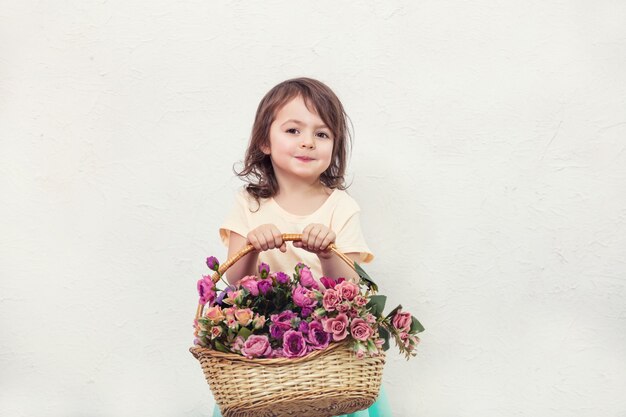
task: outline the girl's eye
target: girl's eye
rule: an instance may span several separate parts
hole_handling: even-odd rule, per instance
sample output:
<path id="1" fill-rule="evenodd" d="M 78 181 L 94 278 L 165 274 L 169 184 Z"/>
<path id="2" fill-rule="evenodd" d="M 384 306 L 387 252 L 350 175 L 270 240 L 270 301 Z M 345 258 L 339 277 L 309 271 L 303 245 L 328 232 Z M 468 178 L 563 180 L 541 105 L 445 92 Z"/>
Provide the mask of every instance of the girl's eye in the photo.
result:
<path id="1" fill-rule="evenodd" d="M 285 131 L 288 133 L 294 133 L 292 134 L 298 133 L 298 130 L 294 128 L 291 128 Z"/>
<path id="2" fill-rule="evenodd" d="M 326 138 L 330 138 L 330 137 L 327 133 L 323 132 L 319 132 L 318 135 L 321 137 Z"/>

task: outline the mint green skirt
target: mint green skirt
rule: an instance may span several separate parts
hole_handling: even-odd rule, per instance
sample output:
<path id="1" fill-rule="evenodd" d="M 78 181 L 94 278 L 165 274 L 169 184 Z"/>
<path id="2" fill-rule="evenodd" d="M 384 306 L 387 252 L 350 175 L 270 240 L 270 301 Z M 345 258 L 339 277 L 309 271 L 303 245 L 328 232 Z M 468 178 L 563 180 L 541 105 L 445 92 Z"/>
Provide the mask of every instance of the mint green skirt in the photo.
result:
<path id="1" fill-rule="evenodd" d="M 382 385 L 378 397 L 375 403 L 367 409 L 359 411 L 358 412 L 340 416 L 338 417 L 392 417 L 391 407 L 388 400 Z M 217 405 L 215 405 L 213 415 L 213 417 L 222 417 L 221 413 Z"/>

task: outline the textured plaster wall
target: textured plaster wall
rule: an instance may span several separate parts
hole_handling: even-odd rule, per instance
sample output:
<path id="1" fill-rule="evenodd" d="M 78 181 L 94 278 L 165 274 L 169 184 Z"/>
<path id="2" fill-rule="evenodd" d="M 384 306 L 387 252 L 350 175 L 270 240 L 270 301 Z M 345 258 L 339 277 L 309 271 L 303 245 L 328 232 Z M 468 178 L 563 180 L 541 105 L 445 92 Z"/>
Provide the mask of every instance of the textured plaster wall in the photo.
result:
<path id="1" fill-rule="evenodd" d="M 542 416 L 626 416 L 626 78 L 626 3 L 619 1 L 444 1 L 254 2 L 77 0 L 73 1 L 0 1 L 0 416 L 209 416 L 213 401 L 197 362 L 189 354 L 196 300 L 195 282 L 206 270 L 202 260 L 209 254 L 225 257 L 216 231 L 240 182 L 232 176 L 232 164 L 242 158 L 258 99 L 275 83 L 294 76 L 313 76 L 331 85 L 342 100 L 355 126 L 355 144 L 350 167 L 351 193 L 361 203 L 364 232 L 377 258 L 368 269 L 392 304 L 404 303 L 426 326 L 419 356 L 408 363 L 392 351 L 383 378 L 397 416 L 459 417 Z"/>

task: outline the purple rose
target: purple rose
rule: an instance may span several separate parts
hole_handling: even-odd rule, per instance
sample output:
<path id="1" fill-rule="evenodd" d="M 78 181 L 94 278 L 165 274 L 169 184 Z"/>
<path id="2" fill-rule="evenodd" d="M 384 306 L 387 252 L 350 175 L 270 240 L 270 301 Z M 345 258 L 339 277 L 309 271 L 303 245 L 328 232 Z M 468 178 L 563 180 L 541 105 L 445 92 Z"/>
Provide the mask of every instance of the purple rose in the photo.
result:
<path id="1" fill-rule="evenodd" d="M 214 290 L 214 285 L 212 281 L 210 276 L 203 276 L 203 278 L 197 282 L 197 287 L 200 298 L 199 303 L 202 304 L 206 304 L 208 301 L 211 305 L 215 299 L 216 294 Z"/>
<path id="2" fill-rule="evenodd" d="M 219 261 L 213 256 L 211 256 L 206 259 L 206 263 L 210 270 L 217 271 L 219 268 Z"/>
<path id="3" fill-rule="evenodd" d="M 291 320 L 298 316 L 290 310 L 286 310 L 278 314 L 274 314 L 270 316 L 271 322 L 284 328 L 287 329 L 291 328 Z"/>
<path id="4" fill-rule="evenodd" d="M 286 330 L 282 327 L 278 325 L 274 324 L 270 324 L 269 329 L 271 338 L 278 339 L 278 340 L 282 338 Z"/>
<path id="5" fill-rule="evenodd" d="M 313 311 L 313 309 L 309 307 L 305 307 L 301 309 L 301 311 L 300 316 L 303 318 L 308 318 L 311 314 Z"/>
<path id="6" fill-rule="evenodd" d="M 300 307 L 313 307 L 317 304 L 317 300 L 313 296 L 312 291 L 305 288 L 306 287 L 298 286 L 292 290 L 292 294 L 293 300 L 296 305 Z"/>
<path id="7" fill-rule="evenodd" d="M 318 350 L 325 349 L 329 345 L 331 334 L 324 331 L 323 326 L 319 321 L 314 321 L 310 323 L 309 322 L 307 339 L 310 347 Z"/>
<path id="8" fill-rule="evenodd" d="M 258 267 L 258 270 L 261 278 L 265 279 L 268 275 L 270 271 L 269 265 L 265 263 L 260 263 Z"/>
<path id="9" fill-rule="evenodd" d="M 274 275 L 274 276 L 278 284 L 287 284 L 290 280 L 289 276 L 283 272 L 279 272 L 275 274 Z"/>
<path id="10" fill-rule="evenodd" d="M 306 288 L 310 288 L 319 289 L 319 285 L 318 284 L 313 277 L 312 273 L 308 267 L 302 267 L 300 271 L 300 284 Z"/>
<path id="11" fill-rule="evenodd" d="M 286 357 L 291 358 L 300 357 L 304 356 L 307 352 L 307 345 L 305 340 L 301 332 L 293 330 L 287 330 L 283 336 L 283 351 Z"/>
<path id="12" fill-rule="evenodd" d="M 305 321 L 301 321 L 297 330 L 304 334 L 307 334 L 309 330 L 309 326 L 307 322 Z"/>
<path id="13" fill-rule="evenodd" d="M 265 296 L 267 294 L 272 291 L 273 288 L 271 279 L 265 279 L 258 282 L 258 289 L 261 294 Z"/>
<path id="14" fill-rule="evenodd" d="M 249 358 L 269 356 L 271 354 L 272 350 L 271 346 L 268 339 L 266 335 L 251 335 L 245 342 L 241 352 L 245 357 Z"/>

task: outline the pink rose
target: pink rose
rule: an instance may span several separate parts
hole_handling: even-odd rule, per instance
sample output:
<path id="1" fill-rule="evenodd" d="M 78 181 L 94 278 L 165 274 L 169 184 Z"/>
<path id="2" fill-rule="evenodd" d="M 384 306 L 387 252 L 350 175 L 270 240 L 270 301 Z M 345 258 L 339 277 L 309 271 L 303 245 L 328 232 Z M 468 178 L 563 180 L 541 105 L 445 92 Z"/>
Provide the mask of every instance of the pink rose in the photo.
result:
<path id="1" fill-rule="evenodd" d="M 335 290 L 339 293 L 340 297 L 344 300 L 352 301 L 359 293 L 359 287 L 355 284 L 348 281 L 344 281 L 336 285 Z"/>
<path id="2" fill-rule="evenodd" d="M 338 294 L 335 290 L 331 289 L 327 289 L 325 293 L 324 292 L 323 301 L 322 299 L 324 309 L 328 311 L 333 311 L 337 308 L 336 307 L 340 300 Z"/>
<path id="3" fill-rule="evenodd" d="M 400 338 L 403 343 L 405 348 L 408 348 L 410 343 L 410 338 L 409 334 L 405 332 L 401 332 L 400 334 Z"/>
<path id="4" fill-rule="evenodd" d="M 216 306 L 211 307 L 206 310 L 205 315 L 208 319 L 216 323 L 224 319 L 225 317 L 220 306 L 216 305 Z"/>
<path id="5" fill-rule="evenodd" d="M 328 345 L 330 341 L 330 334 L 324 331 L 322 323 L 317 321 L 313 321 L 308 325 L 308 329 L 307 338 L 310 349 L 317 350 L 325 349 Z"/>
<path id="6" fill-rule="evenodd" d="M 250 293 L 250 294 L 254 296 L 258 296 L 259 292 L 257 278 L 256 276 L 246 276 L 239 281 L 239 287 L 247 289 Z"/>
<path id="7" fill-rule="evenodd" d="M 301 286 L 297 286 L 292 292 L 293 301 L 297 306 L 302 307 L 312 307 L 316 305 L 318 301 L 314 297 L 313 292 Z"/>
<path id="8" fill-rule="evenodd" d="M 323 321 L 323 327 L 325 332 L 332 334 L 334 341 L 339 341 L 345 339 L 347 335 L 348 327 L 348 318 L 346 314 L 340 313 L 334 318 L 328 318 Z"/>
<path id="9" fill-rule="evenodd" d="M 363 359 L 367 350 L 366 346 L 360 342 L 358 340 L 354 345 L 353 349 L 358 359 Z"/>
<path id="10" fill-rule="evenodd" d="M 361 295 L 357 295 L 354 299 L 355 304 L 360 307 L 365 306 L 368 302 L 368 301 L 365 297 Z"/>
<path id="11" fill-rule="evenodd" d="M 250 335 L 243 345 L 241 352 L 245 357 L 249 358 L 269 356 L 271 354 L 272 350 L 271 346 L 268 339 L 266 335 Z"/>
<path id="12" fill-rule="evenodd" d="M 411 326 L 412 320 L 411 314 L 408 312 L 404 312 L 398 311 L 394 316 L 392 320 L 393 326 L 400 331 L 408 332 Z"/>
<path id="13" fill-rule="evenodd" d="M 216 338 L 220 336 L 222 334 L 222 330 L 221 327 L 217 326 L 211 328 L 211 334 L 212 338 Z"/>
<path id="14" fill-rule="evenodd" d="M 199 299 L 199 304 L 204 304 L 209 303 L 209 305 L 212 305 L 214 301 L 216 296 L 214 284 L 212 281 L 210 276 L 203 276 L 203 278 L 197 282 L 197 287 L 200 298 Z"/>
<path id="15" fill-rule="evenodd" d="M 259 329 L 263 328 L 266 322 L 266 320 L 265 316 L 259 316 L 257 313 L 256 315 L 252 322 L 255 329 Z"/>
<path id="16" fill-rule="evenodd" d="M 243 337 L 241 336 L 237 336 L 231 346 L 231 350 L 235 351 L 236 352 L 240 352 L 243 347 L 245 343 L 245 341 Z"/>
<path id="17" fill-rule="evenodd" d="M 230 305 L 234 305 L 237 303 L 241 302 L 243 297 L 243 293 L 242 290 L 232 291 L 233 290 L 228 290 L 227 295 L 227 297 L 223 299 L 223 302 Z"/>
<path id="18" fill-rule="evenodd" d="M 319 287 L 318 283 L 315 280 L 309 268 L 307 267 L 302 267 L 300 270 L 300 284 L 305 287 L 308 288 L 313 288 L 318 289 Z"/>
<path id="19" fill-rule="evenodd" d="M 350 304 L 346 302 L 342 302 L 336 306 L 336 310 L 341 313 L 347 313 L 351 308 Z"/>
<path id="20" fill-rule="evenodd" d="M 224 313 L 226 319 L 230 319 L 234 320 L 235 307 L 230 307 L 228 308 L 223 309 L 223 313 Z"/>
<path id="21" fill-rule="evenodd" d="M 247 309 L 239 309 L 235 311 L 235 317 L 238 323 L 242 326 L 247 326 L 252 320 L 254 314 L 250 308 L 245 308 Z"/>
<path id="22" fill-rule="evenodd" d="M 350 328 L 352 337 L 357 340 L 364 341 L 370 338 L 373 334 L 372 328 L 368 325 L 366 321 L 360 318 L 356 318 L 352 320 Z"/>

